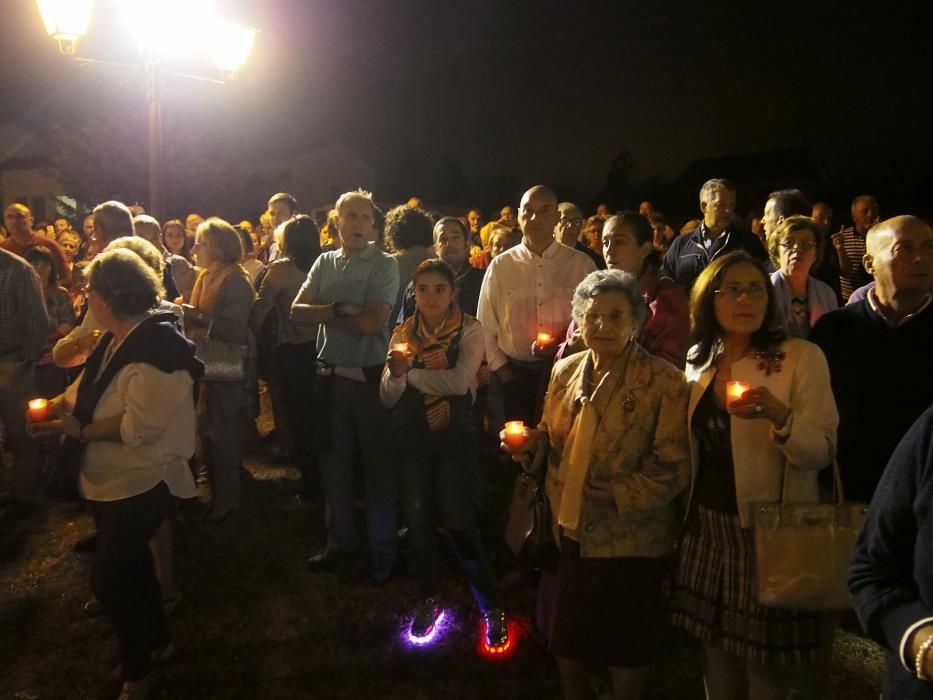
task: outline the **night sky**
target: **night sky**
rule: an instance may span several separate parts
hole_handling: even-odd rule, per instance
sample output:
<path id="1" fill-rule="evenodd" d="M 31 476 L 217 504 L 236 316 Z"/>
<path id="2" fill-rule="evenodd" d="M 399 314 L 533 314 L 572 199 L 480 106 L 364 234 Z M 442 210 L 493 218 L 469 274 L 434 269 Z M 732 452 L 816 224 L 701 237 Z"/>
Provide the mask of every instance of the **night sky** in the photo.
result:
<path id="1" fill-rule="evenodd" d="M 458 159 L 467 177 L 510 176 L 522 183 L 545 182 L 595 196 L 616 153 L 626 147 L 636 157 L 635 179 L 659 176 L 674 181 L 693 159 L 793 147 L 810 147 L 828 178 L 870 184 L 898 182 L 918 193 L 933 187 L 930 117 L 931 61 L 927 24 L 896 3 L 873 3 L 870 10 L 849 2 L 660 2 L 387 1 L 216 0 L 226 14 L 262 29 L 251 60 L 237 81 L 221 88 L 172 83 L 165 98 L 166 122 L 209 131 L 220 121 L 233 137 L 254 147 L 254 158 L 281 157 L 293 149 L 343 142 L 382 172 L 397 172 L 406 163 L 430 173 L 442 157 Z M 143 109 L 141 94 L 124 80 L 81 69 L 59 56 L 46 36 L 32 1 L 3 0 L 2 74 L 3 118 L 28 124 L 98 109 Z M 109 2 L 101 0 L 82 52 L 111 59 L 134 58 L 130 39 L 120 37 Z M 188 63 L 178 67 L 194 72 L 199 66 Z"/>

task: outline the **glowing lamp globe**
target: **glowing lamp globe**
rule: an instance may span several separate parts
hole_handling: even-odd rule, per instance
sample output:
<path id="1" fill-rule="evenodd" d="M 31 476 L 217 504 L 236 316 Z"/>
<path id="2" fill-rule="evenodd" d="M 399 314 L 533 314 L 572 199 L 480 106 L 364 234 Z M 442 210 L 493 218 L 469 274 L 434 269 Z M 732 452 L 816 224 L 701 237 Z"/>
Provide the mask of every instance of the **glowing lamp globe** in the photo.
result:
<path id="1" fill-rule="evenodd" d="M 209 58 L 214 65 L 225 75 L 232 76 L 246 63 L 252 48 L 256 34 L 256 29 L 227 20 L 216 18 L 208 31 L 209 37 L 207 42 Z"/>
<path id="2" fill-rule="evenodd" d="M 57 41 L 61 52 L 72 56 L 76 49 L 76 41 L 86 35 L 94 0 L 37 0 L 37 4 L 48 34 Z"/>

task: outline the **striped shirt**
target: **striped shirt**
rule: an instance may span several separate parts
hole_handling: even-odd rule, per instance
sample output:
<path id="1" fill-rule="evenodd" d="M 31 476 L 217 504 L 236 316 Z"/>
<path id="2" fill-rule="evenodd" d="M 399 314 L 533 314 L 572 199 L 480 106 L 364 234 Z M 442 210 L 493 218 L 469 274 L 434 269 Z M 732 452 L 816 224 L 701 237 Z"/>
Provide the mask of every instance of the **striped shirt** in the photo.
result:
<path id="1" fill-rule="evenodd" d="M 847 300 L 853 291 L 871 282 L 873 278 L 864 268 L 862 261 L 866 251 L 865 235 L 859 234 L 853 227 L 846 227 L 840 233 L 842 238 L 844 250 L 849 261 L 849 267 L 840 270 L 840 286 L 843 299 Z"/>

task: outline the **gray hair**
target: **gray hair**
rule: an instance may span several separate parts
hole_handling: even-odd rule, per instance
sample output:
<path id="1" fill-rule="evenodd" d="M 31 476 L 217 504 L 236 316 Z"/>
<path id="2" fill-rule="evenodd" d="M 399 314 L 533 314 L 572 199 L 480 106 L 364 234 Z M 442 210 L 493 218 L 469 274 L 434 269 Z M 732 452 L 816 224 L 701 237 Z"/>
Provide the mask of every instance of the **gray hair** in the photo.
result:
<path id="1" fill-rule="evenodd" d="M 713 178 L 706 181 L 702 186 L 699 194 L 700 202 L 708 202 L 714 192 L 725 190 L 736 194 L 736 186 L 732 181 L 724 178 Z"/>
<path id="2" fill-rule="evenodd" d="M 640 327 L 646 317 L 646 307 L 642 296 L 640 284 L 638 278 L 631 274 L 618 270 L 597 270 L 586 276 L 576 288 L 573 296 L 571 313 L 574 320 L 579 327 L 582 323 L 586 302 L 602 293 L 611 292 L 619 292 L 626 297 L 632 310 L 636 327 Z"/>
<path id="3" fill-rule="evenodd" d="M 334 208 L 339 214 L 343 208 L 348 202 L 355 201 L 365 201 L 375 210 L 375 206 L 372 194 L 361 188 L 354 191 L 347 192 L 341 195 L 337 200 Z"/>

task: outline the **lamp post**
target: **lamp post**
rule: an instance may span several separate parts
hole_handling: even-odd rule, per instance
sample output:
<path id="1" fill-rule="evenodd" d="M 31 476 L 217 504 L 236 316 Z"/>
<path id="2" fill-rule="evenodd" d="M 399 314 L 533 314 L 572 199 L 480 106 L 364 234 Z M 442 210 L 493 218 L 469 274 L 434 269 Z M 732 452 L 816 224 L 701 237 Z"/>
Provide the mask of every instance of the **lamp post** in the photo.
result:
<path id="1" fill-rule="evenodd" d="M 124 16 L 130 29 L 136 36 L 143 56 L 148 114 L 148 172 L 149 210 L 156 218 L 162 214 L 162 139 L 161 116 L 162 76 L 166 74 L 207 82 L 223 83 L 233 78 L 247 60 L 255 38 L 256 30 L 214 15 L 205 0 L 120 0 Z M 77 56 L 77 43 L 86 35 L 95 0 L 37 0 L 37 5 L 49 36 L 57 41 L 60 52 L 83 63 L 105 63 Z M 161 64 L 161 51 L 171 43 L 165 37 L 178 36 L 178 27 L 186 27 L 197 31 L 199 40 L 206 39 L 210 61 L 220 70 L 220 79 L 189 75 L 164 70 Z M 182 36 L 178 43 L 202 44 Z M 165 36 L 158 36 L 161 28 Z"/>

